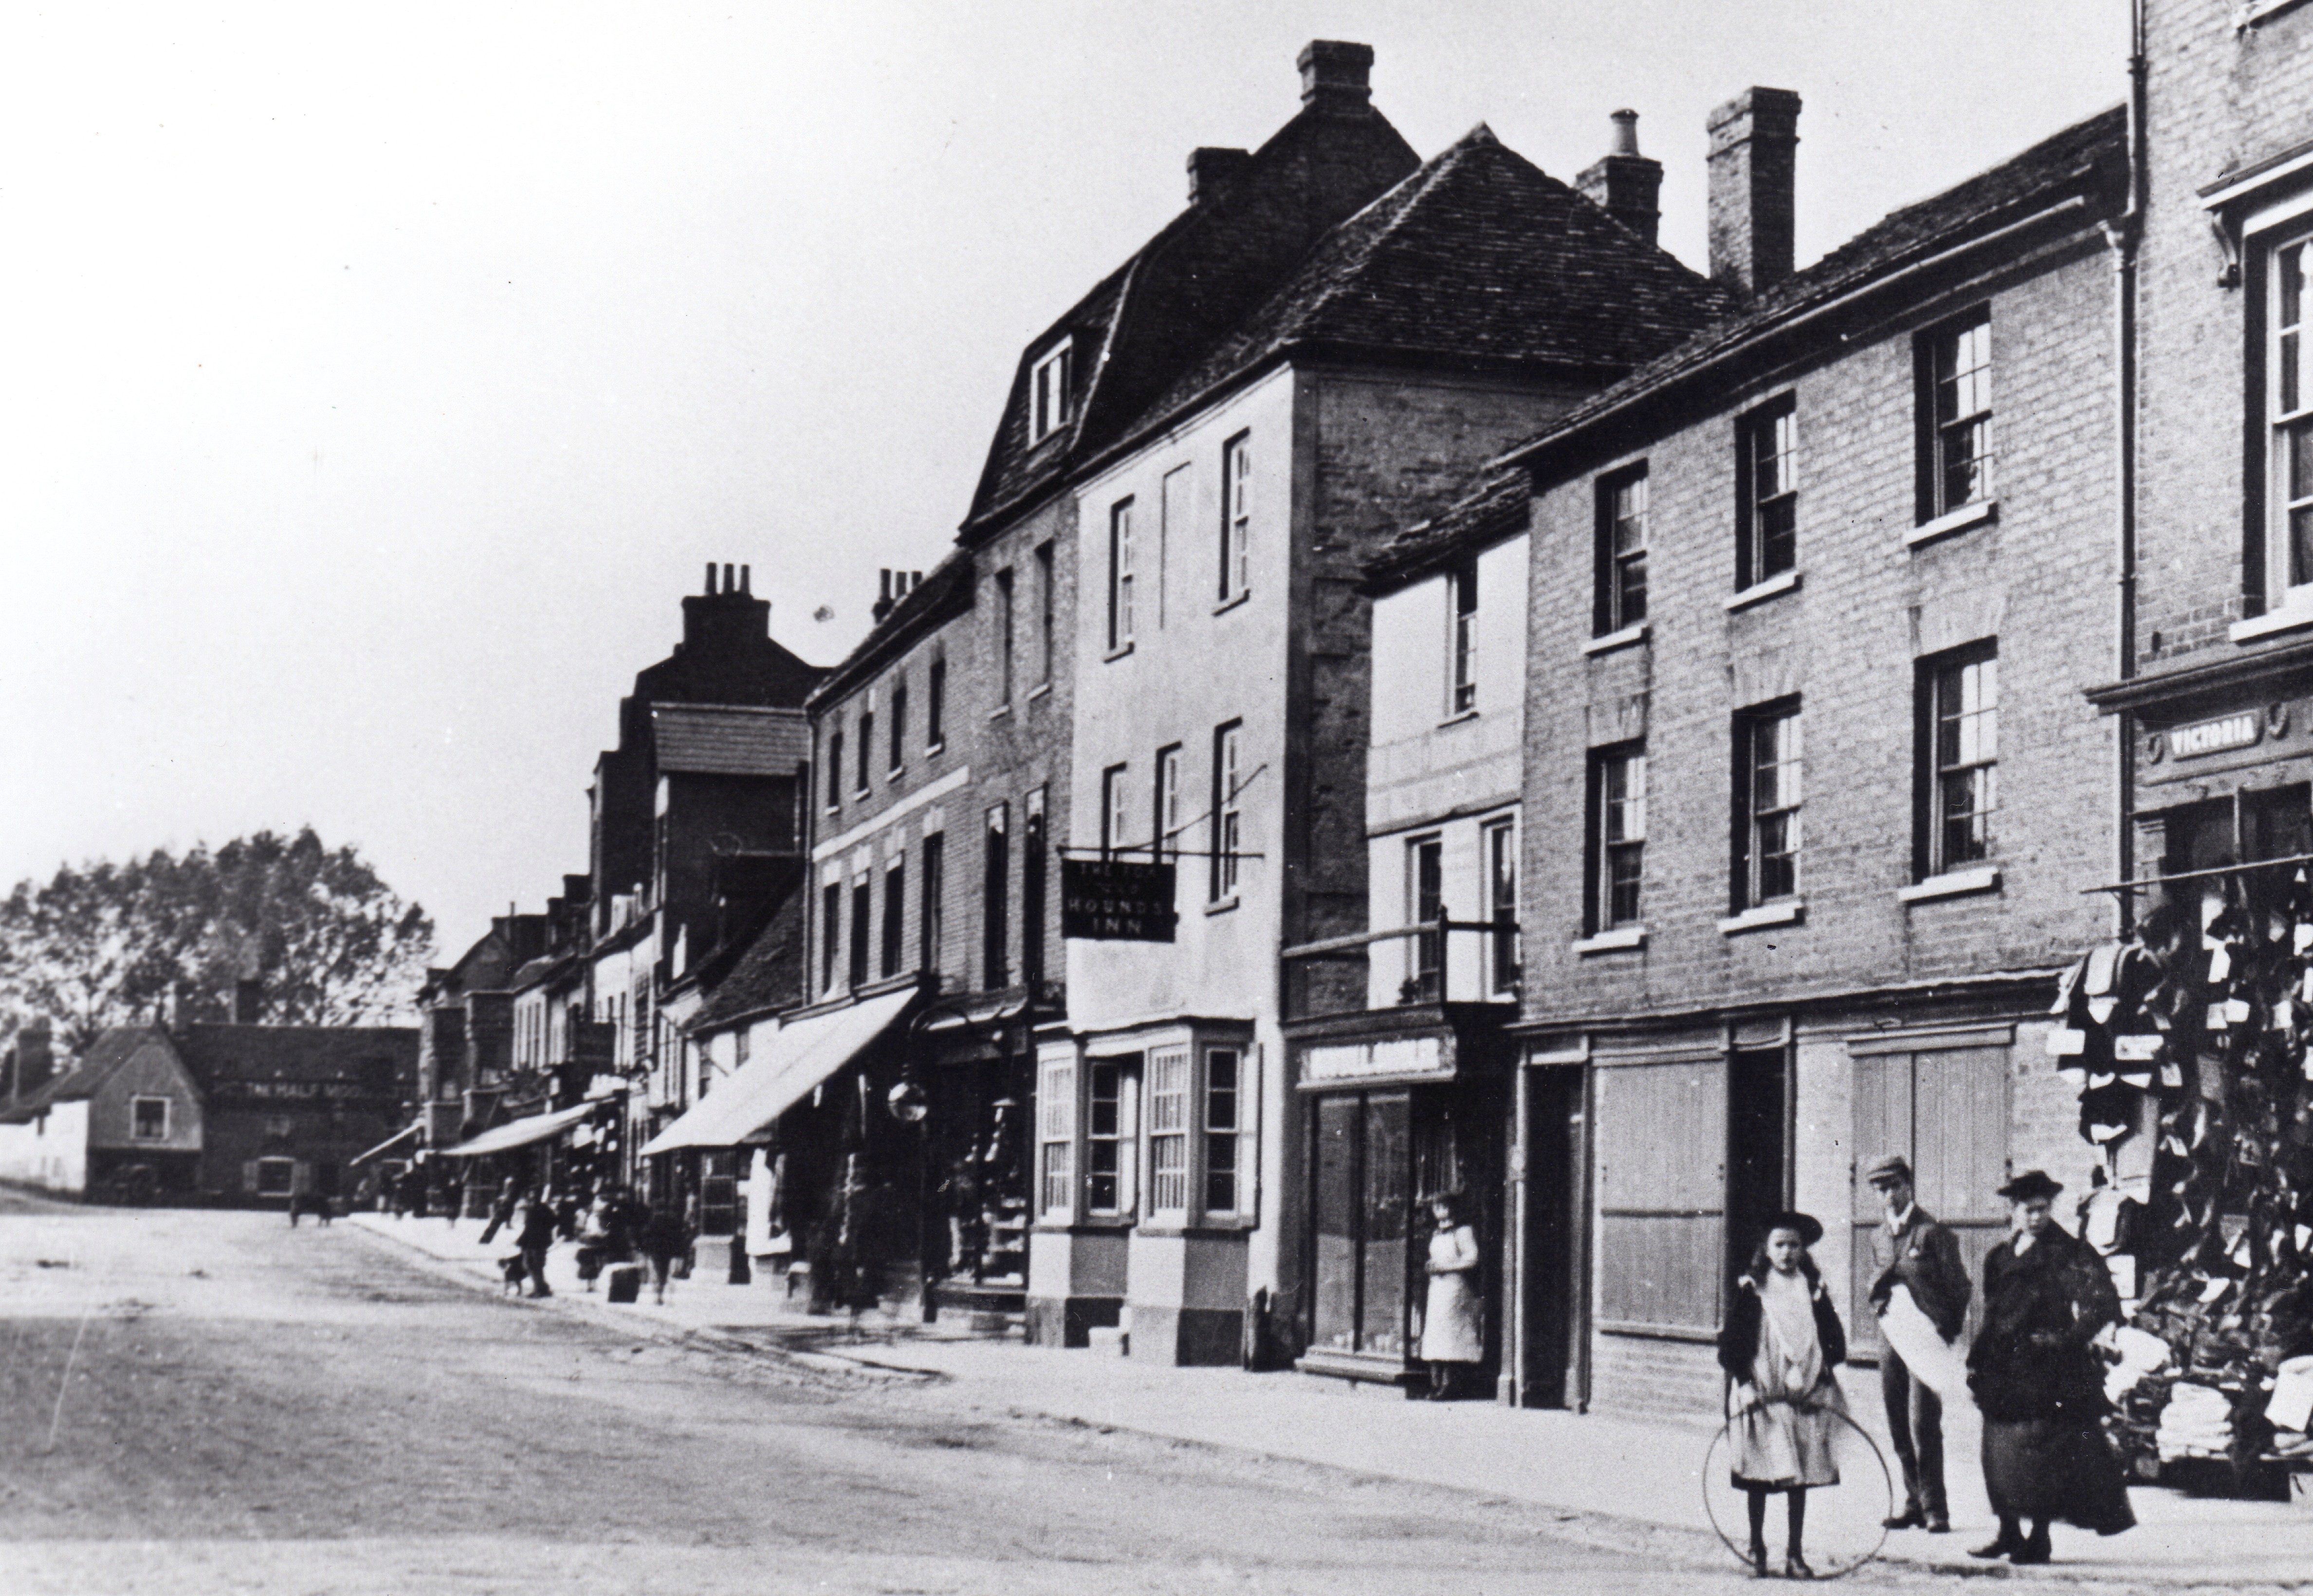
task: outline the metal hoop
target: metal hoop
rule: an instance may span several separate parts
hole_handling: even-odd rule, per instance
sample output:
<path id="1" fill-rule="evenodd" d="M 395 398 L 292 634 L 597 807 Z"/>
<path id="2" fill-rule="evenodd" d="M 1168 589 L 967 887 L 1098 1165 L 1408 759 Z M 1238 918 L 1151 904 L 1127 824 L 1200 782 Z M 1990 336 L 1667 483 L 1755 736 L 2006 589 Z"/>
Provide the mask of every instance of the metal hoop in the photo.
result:
<path id="1" fill-rule="evenodd" d="M 1699 1478 L 1707 1519 L 1720 1541 L 1746 1569 L 1753 1566 L 1746 1548 L 1719 1523 L 1712 1503 L 1711 1483 L 1714 1469 L 1725 1469 L 1720 1454 L 1731 1452 L 1731 1418 L 1720 1426 L 1707 1448 Z M 1834 1416 L 1862 1441 L 1878 1470 L 1886 1508 L 1878 1515 L 1882 1521 L 1892 1513 L 1894 1504 L 1893 1479 L 1885 1457 L 1869 1434 L 1847 1413 L 1833 1408 Z M 1870 1548 L 1859 1557 L 1840 1565 L 1816 1570 L 1816 1579 L 1841 1578 L 1875 1559 L 1885 1544 L 1888 1532 L 1883 1521 Z"/>

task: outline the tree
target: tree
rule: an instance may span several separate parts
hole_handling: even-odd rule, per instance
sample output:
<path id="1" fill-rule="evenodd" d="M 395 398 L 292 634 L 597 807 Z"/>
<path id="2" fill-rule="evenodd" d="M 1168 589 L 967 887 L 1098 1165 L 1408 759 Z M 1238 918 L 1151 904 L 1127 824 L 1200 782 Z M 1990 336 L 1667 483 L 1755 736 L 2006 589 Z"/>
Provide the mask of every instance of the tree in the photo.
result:
<path id="1" fill-rule="evenodd" d="M 289 838 L 265 830 L 211 850 L 198 845 L 180 858 L 163 849 L 126 863 L 63 866 L 46 884 L 22 881 L 0 906 L 0 1008 L 50 1015 L 66 1047 L 78 1053 L 109 1027 L 153 1020 L 175 993 L 183 1019 L 230 1020 L 236 983 L 251 978 L 261 983 L 268 1022 L 318 1025 L 390 1022 L 408 1014 L 431 951 L 434 926 L 418 905 L 405 903 L 352 847 L 328 848 L 309 826 Z"/>

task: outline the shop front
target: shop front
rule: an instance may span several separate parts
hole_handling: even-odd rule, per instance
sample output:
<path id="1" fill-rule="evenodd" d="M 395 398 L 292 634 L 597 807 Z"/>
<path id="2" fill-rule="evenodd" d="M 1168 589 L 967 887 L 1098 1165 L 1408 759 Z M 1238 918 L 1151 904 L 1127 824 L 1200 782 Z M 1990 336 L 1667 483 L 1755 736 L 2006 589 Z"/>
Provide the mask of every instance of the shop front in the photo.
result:
<path id="1" fill-rule="evenodd" d="M 1478 1282 L 1485 1301 L 1486 1355 L 1481 1378 L 1491 1384 L 1500 1364 L 1504 1147 L 1509 1098 L 1508 1047 L 1501 1033 L 1504 1005 L 1430 1004 L 1293 1023 L 1287 1028 L 1306 1126 L 1305 1268 L 1310 1284 L 1299 1367 L 1304 1372 L 1411 1386 L 1422 1372 L 1420 1353 L 1431 1223 L 1429 1197 L 1457 1192 L 1486 1260 Z"/>

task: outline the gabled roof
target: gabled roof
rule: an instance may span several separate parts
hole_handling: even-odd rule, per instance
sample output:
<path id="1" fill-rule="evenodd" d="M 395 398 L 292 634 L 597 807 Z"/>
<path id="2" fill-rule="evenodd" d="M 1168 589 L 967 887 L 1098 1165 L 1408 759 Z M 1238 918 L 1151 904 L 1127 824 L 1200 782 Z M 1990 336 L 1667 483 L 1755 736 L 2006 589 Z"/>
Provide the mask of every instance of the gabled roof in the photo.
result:
<path id="1" fill-rule="evenodd" d="M 1960 244 L 2039 213 L 2074 196 L 2115 205 L 2124 194 L 2125 108 L 2115 107 L 2064 130 L 2007 162 L 1934 197 L 1896 211 L 1811 266 L 1778 283 L 1702 333 L 1573 409 L 1535 437 L 1505 453 L 1503 462 L 1525 460 L 1616 414 L 1656 397 L 1747 344 L 1771 337 L 1799 318 Z"/>
<path id="2" fill-rule="evenodd" d="M 689 1024 L 694 1035 L 758 1015 L 766 1015 L 799 1004 L 805 998 L 804 973 L 806 893 L 801 890 L 802 878 L 798 877 L 796 885 L 728 970 L 716 984 Z"/>
<path id="3" fill-rule="evenodd" d="M 660 703 L 650 706 L 655 762 L 659 773 L 743 776 L 788 776 L 811 758 L 809 719 L 801 708 Z"/>
<path id="4" fill-rule="evenodd" d="M 419 1032 L 414 1028 L 341 1026 L 334 1027 L 219 1024 L 186 1025 L 171 1039 L 189 1070 L 206 1089 L 221 1080 L 314 1081 L 384 1079 L 396 1082 L 417 1067 Z"/>
<path id="5" fill-rule="evenodd" d="M 1579 373 L 1622 373 L 1687 338 L 1728 308 L 1727 293 L 1607 215 L 1599 206 L 1505 146 L 1482 123 L 1324 238 L 1289 280 L 1166 391 L 1131 431 L 1144 432 L 1296 348 L 1398 360 L 1411 357 L 1498 369 L 1561 367 Z"/>
<path id="6" fill-rule="evenodd" d="M 1531 480 L 1524 470 L 1512 469 L 1495 472 L 1436 517 L 1404 529 L 1368 566 L 1363 590 L 1371 595 L 1394 591 L 1432 573 L 1465 554 L 1487 548 L 1528 529 L 1532 500 Z"/>
<path id="7" fill-rule="evenodd" d="M 914 586 L 827 677 L 811 697 L 808 706 L 814 712 L 845 697 L 922 636 L 971 608 L 975 597 L 974 564 L 969 549 L 953 549 L 922 582 Z"/>
<path id="8" fill-rule="evenodd" d="M 0 1124 L 27 1124 L 57 1103 L 86 1100 L 143 1046 L 155 1040 L 167 1047 L 171 1041 L 165 1031 L 154 1026 L 114 1027 L 101 1033 L 75 1065 L 44 1082 L 40 1087 L 10 1103 L 0 1113 Z"/>
<path id="9" fill-rule="evenodd" d="M 1350 109 L 1321 101 L 1306 105 L 1212 193 L 1192 204 L 1023 349 L 963 530 L 968 544 L 1039 500 L 1082 459 L 1113 441 L 1194 361 L 1275 287 L 1327 229 L 1364 206 L 1419 167 L 1418 156 L 1384 117 L 1361 101 Z M 1029 390 L 1033 363 L 1066 337 L 1073 342 L 1077 376 L 1069 419 L 1042 441 L 1030 438 Z"/>

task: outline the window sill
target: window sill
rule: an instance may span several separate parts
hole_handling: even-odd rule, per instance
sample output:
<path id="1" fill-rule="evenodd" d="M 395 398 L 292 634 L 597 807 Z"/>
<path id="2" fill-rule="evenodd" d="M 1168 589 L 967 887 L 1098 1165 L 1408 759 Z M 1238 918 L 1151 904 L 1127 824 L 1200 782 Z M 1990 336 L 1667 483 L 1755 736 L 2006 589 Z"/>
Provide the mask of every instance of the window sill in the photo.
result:
<path id="1" fill-rule="evenodd" d="M 852 796 L 854 802 L 865 801 L 872 796 L 872 787 L 867 785 L 862 785 L 855 788 Z"/>
<path id="2" fill-rule="evenodd" d="M 1239 907 L 1240 899 L 1236 895 L 1233 895 L 1227 898 L 1209 903 L 1204 907 L 1204 913 L 1209 916 L 1233 911 Z"/>
<path id="3" fill-rule="evenodd" d="M 1717 921 L 1717 926 L 1721 934 L 1730 936 L 1768 927 L 1802 923 L 1805 913 L 1805 902 L 1800 899 L 1788 899 L 1760 906 Z"/>
<path id="4" fill-rule="evenodd" d="M 1585 655 L 1596 656 L 1649 642 L 1650 636 L 1650 621 L 1642 621 L 1591 639 L 1582 645 L 1581 651 Z"/>
<path id="5" fill-rule="evenodd" d="M 1945 873 L 1898 888 L 1896 895 L 1900 902 L 1910 903 L 1999 890 L 2001 884 L 2001 873 L 1998 866 L 1983 865 Z"/>
<path id="6" fill-rule="evenodd" d="M 928 757 L 936 757 L 945 752 L 945 743 L 944 740 L 927 744 L 924 751 Z"/>
<path id="7" fill-rule="evenodd" d="M 1008 702 L 998 706 L 988 713 L 988 720 L 992 721 L 1009 715 L 1012 711 L 1012 706 Z"/>
<path id="8" fill-rule="evenodd" d="M 1052 689 L 1051 683 L 1048 680 L 1029 690 L 1031 691 L 1026 695 L 1027 701 L 1032 703 L 1050 694 Z"/>
<path id="9" fill-rule="evenodd" d="M 1225 613 L 1247 602 L 1251 592 L 1247 590 L 1239 592 L 1216 605 L 1212 612 L 1216 616 Z"/>
<path id="10" fill-rule="evenodd" d="M 1103 662 L 1111 662 L 1130 655 L 1134 652 L 1134 644 L 1129 640 L 1105 652 L 1103 655 Z"/>
<path id="11" fill-rule="evenodd" d="M 1572 951 L 1581 958 L 1603 953 L 1644 948 L 1647 938 L 1646 927 L 1642 925 L 1614 927 L 1573 942 L 1570 945 Z"/>
<path id="12" fill-rule="evenodd" d="M 1452 726 L 1479 718 L 1480 711 L 1473 707 L 1455 713 L 1438 723 L 1440 729 Z"/>
<path id="13" fill-rule="evenodd" d="M 1996 522 L 1998 518 L 1998 500 L 1984 500 L 1966 505 L 1919 525 L 1904 535 L 1906 548 L 1916 548 L 1978 525 Z"/>
<path id="14" fill-rule="evenodd" d="M 2304 0 L 2245 0 L 2235 8 L 2233 25 L 2237 32 L 2246 31 L 2297 7 Z"/>
<path id="15" fill-rule="evenodd" d="M 2313 603 L 2300 602 L 2286 603 L 2263 615 L 2234 623 L 2229 628 L 2229 640 L 2239 644 L 2284 633 L 2313 627 Z"/>
<path id="16" fill-rule="evenodd" d="M 1797 569 L 1784 571 L 1741 590 L 1723 600 L 1724 607 L 1730 613 L 1738 611 L 1783 593 L 1797 590 L 1800 586 L 1801 575 Z"/>

